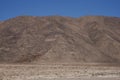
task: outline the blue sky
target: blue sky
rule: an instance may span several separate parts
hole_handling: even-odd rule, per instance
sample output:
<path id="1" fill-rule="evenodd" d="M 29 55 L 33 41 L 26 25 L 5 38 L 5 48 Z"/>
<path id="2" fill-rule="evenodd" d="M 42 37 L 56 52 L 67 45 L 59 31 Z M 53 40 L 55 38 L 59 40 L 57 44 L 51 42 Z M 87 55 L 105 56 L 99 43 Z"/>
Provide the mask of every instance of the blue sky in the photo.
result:
<path id="1" fill-rule="evenodd" d="M 0 20 L 6 20 L 6 19 L 14 17 L 24 15 L 37 16 L 41 16 L 58 15 L 64 16 L 77 17 L 89 15 L 96 15 L 111 16 L 120 17 L 120 0 L 0 0 Z"/>

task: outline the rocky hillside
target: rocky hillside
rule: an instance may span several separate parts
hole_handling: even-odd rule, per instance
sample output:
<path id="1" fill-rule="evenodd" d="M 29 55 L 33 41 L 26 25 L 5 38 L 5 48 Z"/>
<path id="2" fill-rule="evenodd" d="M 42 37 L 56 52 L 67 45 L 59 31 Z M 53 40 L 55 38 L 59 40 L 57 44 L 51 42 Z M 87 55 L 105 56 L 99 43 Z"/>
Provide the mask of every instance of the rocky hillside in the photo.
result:
<path id="1" fill-rule="evenodd" d="M 70 63 L 77 62 L 84 63 L 82 62 L 93 63 L 120 63 L 120 18 L 113 17 L 97 16 L 87 16 L 79 18 L 75 18 L 58 16 L 35 17 L 32 16 L 19 16 L 15 18 L 14 18 L 4 21 L 0 24 L 0 63 L 36 63 L 36 64 L 44 62 L 51 63 L 57 62 L 58 63 Z"/>

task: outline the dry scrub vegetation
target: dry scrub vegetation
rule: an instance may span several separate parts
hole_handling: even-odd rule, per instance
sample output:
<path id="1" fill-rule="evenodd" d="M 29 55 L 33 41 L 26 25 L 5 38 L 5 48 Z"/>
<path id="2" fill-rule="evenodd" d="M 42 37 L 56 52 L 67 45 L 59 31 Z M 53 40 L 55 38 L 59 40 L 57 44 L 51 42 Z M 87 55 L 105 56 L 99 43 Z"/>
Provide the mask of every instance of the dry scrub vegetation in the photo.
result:
<path id="1" fill-rule="evenodd" d="M 73 79 L 82 78 L 93 78 L 95 77 L 106 78 L 110 79 L 108 78 L 120 78 L 120 67 L 111 66 L 107 67 L 109 66 L 94 66 L 96 65 L 92 66 L 88 65 L 89 66 L 79 64 L 75 65 L 71 64 L 73 65 L 67 64 L 69 65 L 65 64 L 43 64 L 39 65 L 0 65 L 0 80 L 37 80 L 42 79 L 42 80 L 58 78 L 58 79 L 61 78 L 61 79 L 64 78 L 75 78 Z"/>

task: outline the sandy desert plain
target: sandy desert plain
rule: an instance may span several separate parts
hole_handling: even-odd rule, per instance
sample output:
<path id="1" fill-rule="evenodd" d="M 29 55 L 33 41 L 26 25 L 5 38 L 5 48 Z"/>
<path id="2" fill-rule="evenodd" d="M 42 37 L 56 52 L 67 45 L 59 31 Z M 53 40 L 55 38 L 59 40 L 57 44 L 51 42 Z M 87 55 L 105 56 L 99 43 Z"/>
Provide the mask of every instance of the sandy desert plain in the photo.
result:
<path id="1" fill-rule="evenodd" d="M 31 64 L 33 65 L 29 64 L 1 64 L 0 67 L 0 80 L 120 80 L 120 66 L 115 64 L 94 64 L 96 63 L 91 64 L 87 63 L 86 65 L 86 63 L 80 64 L 76 63 L 72 64 L 61 63 L 63 64 L 54 63 L 56 64 L 41 64 L 37 65 Z"/>

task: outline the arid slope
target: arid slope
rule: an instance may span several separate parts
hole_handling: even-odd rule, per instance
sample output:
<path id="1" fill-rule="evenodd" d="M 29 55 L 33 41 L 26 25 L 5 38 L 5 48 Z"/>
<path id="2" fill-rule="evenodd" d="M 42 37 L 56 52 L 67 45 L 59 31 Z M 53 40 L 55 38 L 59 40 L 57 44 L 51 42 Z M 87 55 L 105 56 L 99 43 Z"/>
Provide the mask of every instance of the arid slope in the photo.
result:
<path id="1" fill-rule="evenodd" d="M 44 62 L 48 63 L 52 62 L 53 63 L 60 63 L 76 62 L 99 63 L 120 63 L 120 18 L 113 17 L 97 16 L 87 16 L 79 18 L 74 18 L 58 16 L 35 17 L 32 16 L 18 16 L 18 17 L 10 19 L 5 21 L 0 24 L 0 63 L 36 63 L 36 64 Z"/>

